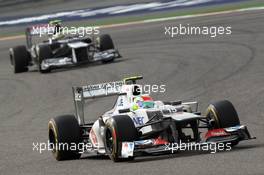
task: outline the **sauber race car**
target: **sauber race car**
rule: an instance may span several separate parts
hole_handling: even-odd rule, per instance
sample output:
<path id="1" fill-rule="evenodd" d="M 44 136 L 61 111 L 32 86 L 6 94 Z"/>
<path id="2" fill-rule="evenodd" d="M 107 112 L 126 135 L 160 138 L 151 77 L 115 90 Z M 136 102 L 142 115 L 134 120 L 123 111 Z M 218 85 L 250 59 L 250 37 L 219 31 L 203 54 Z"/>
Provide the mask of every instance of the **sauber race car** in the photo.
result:
<path id="1" fill-rule="evenodd" d="M 13 67 L 15 73 L 27 72 L 30 66 L 36 65 L 39 72 L 44 73 L 50 72 L 52 69 L 59 68 L 67 66 L 77 65 L 99 61 L 103 63 L 111 62 L 116 58 L 120 58 L 121 56 L 118 51 L 115 47 L 110 35 L 106 34 L 101 35 L 97 37 L 91 36 L 82 36 L 77 34 L 71 35 L 65 35 L 56 33 L 56 31 L 60 31 L 58 23 L 55 27 L 56 29 L 52 35 L 48 35 L 51 27 L 49 25 L 35 26 L 30 27 L 26 29 L 26 36 L 27 46 L 22 45 L 10 48 L 9 52 L 11 63 Z M 42 36 L 47 36 L 43 42 L 44 37 Z M 42 29 L 46 27 L 46 30 Z M 42 37 L 40 38 L 40 34 Z"/>
<path id="2" fill-rule="evenodd" d="M 168 145 L 178 143 L 214 144 L 226 143 L 233 147 L 243 140 L 253 139 L 245 125 L 241 125 L 236 111 L 232 103 L 226 100 L 216 102 L 209 105 L 204 116 L 198 110 L 198 102 L 190 102 L 174 101 L 170 102 L 164 101 L 154 101 L 149 94 L 144 94 L 142 90 L 142 85 L 137 84 L 137 80 L 142 79 L 142 76 L 137 76 L 124 79 L 123 81 L 119 81 L 93 85 L 73 87 L 74 102 L 76 111 L 76 115 L 64 115 L 52 118 L 48 124 L 49 141 L 53 155 L 57 160 L 74 159 L 79 159 L 82 153 L 95 153 L 101 155 L 108 155 L 113 161 L 130 160 L 137 156 L 143 155 L 168 153 Z M 85 100 L 114 95 L 118 96 L 116 102 L 112 109 L 106 112 L 94 122 L 85 122 L 84 113 Z M 201 136 L 201 129 L 206 129 L 205 136 Z M 60 145 L 64 145 L 63 149 Z M 84 145 L 90 145 L 85 147 Z"/>

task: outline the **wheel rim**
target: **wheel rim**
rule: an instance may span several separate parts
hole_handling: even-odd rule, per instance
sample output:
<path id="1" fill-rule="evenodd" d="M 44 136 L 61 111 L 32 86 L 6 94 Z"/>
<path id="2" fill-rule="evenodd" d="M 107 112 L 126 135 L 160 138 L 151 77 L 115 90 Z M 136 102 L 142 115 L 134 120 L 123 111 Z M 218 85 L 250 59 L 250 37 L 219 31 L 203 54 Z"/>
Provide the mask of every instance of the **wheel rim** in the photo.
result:
<path id="1" fill-rule="evenodd" d="M 210 105 L 206 113 L 206 116 L 208 121 L 213 120 L 214 122 L 214 124 L 211 129 L 215 128 L 219 128 L 220 127 L 218 119 L 217 114 L 213 106 Z"/>
<path id="2" fill-rule="evenodd" d="M 58 142 L 59 144 L 58 140 L 58 136 L 57 132 L 58 133 L 54 122 L 55 121 L 51 120 L 48 125 L 49 127 L 49 141 L 52 145 L 53 146 L 52 153 L 57 160 L 58 156 L 59 146 Z M 49 146 L 51 146 L 50 144 Z"/>

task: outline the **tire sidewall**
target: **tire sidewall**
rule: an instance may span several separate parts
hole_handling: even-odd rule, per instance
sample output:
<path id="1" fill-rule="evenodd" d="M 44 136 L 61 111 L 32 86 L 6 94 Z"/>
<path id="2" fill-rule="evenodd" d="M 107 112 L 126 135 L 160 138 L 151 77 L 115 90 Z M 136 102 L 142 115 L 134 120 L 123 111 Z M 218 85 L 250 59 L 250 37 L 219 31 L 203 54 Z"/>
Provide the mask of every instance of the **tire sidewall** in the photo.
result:
<path id="1" fill-rule="evenodd" d="M 30 55 L 26 48 L 27 47 L 20 45 L 22 46 L 18 46 L 9 49 L 9 53 L 11 65 L 13 65 L 14 69 L 14 73 L 19 73 L 28 71 L 28 68 L 30 60 L 31 60 Z"/>
<path id="2" fill-rule="evenodd" d="M 50 136 L 50 132 L 53 132 L 55 144 L 59 145 L 60 143 L 64 144 L 68 144 L 69 148 L 70 148 L 73 143 L 76 144 L 77 147 L 81 140 L 81 132 L 77 119 L 72 115 L 65 115 L 63 116 L 59 116 L 51 119 L 48 124 L 49 132 L 49 140 L 51 139 Z M 56 160 L 62 160 L 75 159 L 79 157 L 80 157 L 80 155 L 77 150 L 58 150 L 56 149 L 52 151 L 52 152 Z"/>
<path id="3" fill-rule="evenodd" d="M 121 154 L 122 148 L 122 142 L 127 141 L 127 142 L 131 142 L 137 140 L 138 137 L 138 133 L 132 120 L 129 116 L 125 115 L 119 115 L 108 119 L 106 122 L 106 132 L 109 131 L 110 131 L 113 141 L 112 143 L 113 145 L 112 153 L 108 147 L 107 149 L 106 140 L 108 138 L 105 138 L 105 146 L 110 158 L 111 159 L 116 162 L 123 160 L 126 160 L 126 158 L 119 158 Z"/>
<path id="4" fill-rule="evenodd" d="M 209 105 L 206 112 L 206 116 L 208 120 L 211 118 L 214 120 L 215 124 L 214 129 L 222 128 L 226 128 L 235 126 L 240 125 L 239 116 L 238 118 L 237 112 L 234 107 L 232 103 L 227 100 L 223 100 L 223 101 L 216 102 Z"/>

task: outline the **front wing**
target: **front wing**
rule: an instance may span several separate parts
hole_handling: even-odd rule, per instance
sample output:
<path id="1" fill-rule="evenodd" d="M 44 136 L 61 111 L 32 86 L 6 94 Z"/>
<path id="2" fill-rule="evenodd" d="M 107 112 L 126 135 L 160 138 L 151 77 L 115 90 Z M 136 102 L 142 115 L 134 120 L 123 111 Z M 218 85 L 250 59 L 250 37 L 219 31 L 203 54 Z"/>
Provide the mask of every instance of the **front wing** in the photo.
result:
<path id="1" fill-rule="evenodd" d="M 245 125 L 238 125 L 240 126 L 226 128 L 216 129 L 210 130 L 206 133 L 205 140 L 201 142 L 197 143 L 169 143 L 159 138 L 130 142 L 123 142 L 122 145 L 122 149 L 120 157 L 123 158 L 138 156 L 144 154 L 156 154 L 175 153 L 179 151 L 189 150 L 202 151 L 204 150 L 201 150 L 197 150 L 196 148 L 206 147 L 208 148 L 214 146 L 216 146 L 216 144 L 225 143 L 230 143 L 230 147 L 236 144 L 241 141 L 245 140 L 256 139 L 255 137 L 251 137 L 247 128 Z M 209 150 L 205 150 L 206 151 L 211 151 Z M 188 150 L 187 148 L 188 145 Z"/>
<path id="2" fill-rule="evenodd" d="M 106 61 L 111 60 L 116 58 L 120 58 L 121 56 L 117 50 L 112 49 L 110 50 L 103 51 L 101 52 L 95 52 L 92 58 L 93 59 L 87 59 L 86 61 L 78 62 L 72 58 L 70 57 L 52 58 L 48 58 L 42 61 L 41 65 L 41 69 L 44 70 L 59 68 L 76 65 L 88 63 L 100 61 Z"/>

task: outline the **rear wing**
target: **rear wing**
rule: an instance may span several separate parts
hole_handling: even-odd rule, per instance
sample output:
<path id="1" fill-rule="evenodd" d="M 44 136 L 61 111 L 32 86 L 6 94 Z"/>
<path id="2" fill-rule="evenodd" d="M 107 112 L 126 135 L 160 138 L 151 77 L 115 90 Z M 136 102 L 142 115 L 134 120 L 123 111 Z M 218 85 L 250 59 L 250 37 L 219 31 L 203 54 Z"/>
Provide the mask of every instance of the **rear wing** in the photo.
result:
<path id="1" fill-rule="evenodd" d="M 123 85 L 127 84 L 131 84 L 131 81 L 134 85 L 137 82 L 135 81 L 144 78 L 141 76 L 134 76 L 136 77 L 131 77 L 123 79 L 123 81 L 118 81 L 110 82 L 99 84 L 83 86 L 78 86 L 72 87 L 73 93 L 74 103 L 76 114 L 76 116 L 80 125 L 84 125 L 85 124 L 84 117 L 84 107 L 85 101 L 86 99 L 90 99 L 102 97 L 117 95 L 122 95 L 123 93 L 122 89 Z"/>
<path id="2" fill-rule="evenodd" d="M 136 80 L 139 80 L 144 78 L 141 76 L 135 76 L 133 77 L 125 78 L 121 81 L 108 82 L 106 83 L 98 84 L 83 86 L 77 86 L 73 87 L 73 89 L 74 97 L 75 101 L 79 101 L 81 98 L 86 99 L 94 98 L 98 97 L 102 97 L 114 95 L 118 95 L 118 94 L 122 93 L 122 87 L 123 85 L 132 84 L 136 84 Z"/>
<path id="3" fill-rule="evenodd" d="M 88 99 L 97 97 L 101 97 L 113 95 L 117 95 L 117 94 L 121 93 L 121 90 L 123 83 L 124 85 L 123 81 L 114 81 L 116 82 L 111 82 L 99 84 L 83 86 L 79 87 L 73 87 L 73 91 L 75 95 L 75 100 L 80 100 L 80 98 Z"/>
<path id="4" fill-rule="evenodd" d="M 74 87 L 72 88 L 73 92 L 74 102 L 75 110 L 79 125 L 83 125 L 85 124 L 84 115 L 84 108 L 85 100 L 87 99 L 91 99 L 97 97 L 103 97 L 108 96 L 117 95 L 121 93 L 121 89 L 123 84 L 123 81 L 118 81 L 114 82 L 104 83 L 100 84 L 92 85 L 78 87 Z"/>

